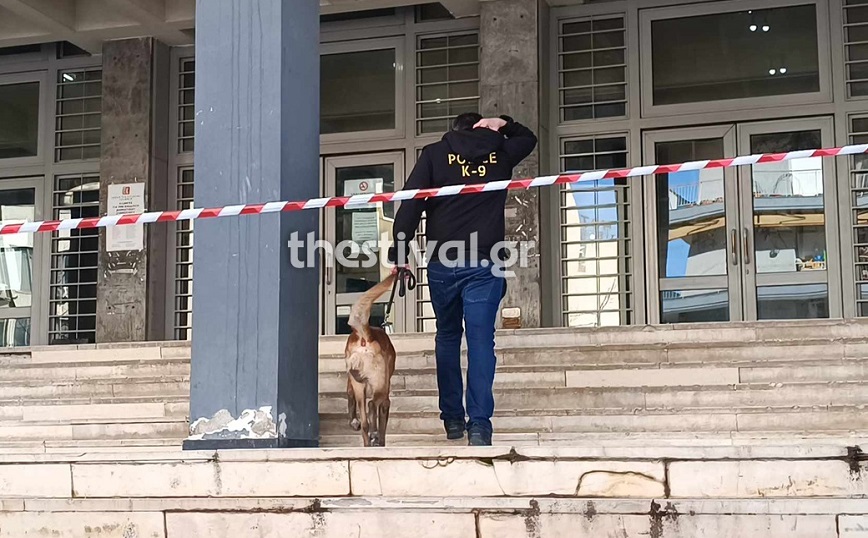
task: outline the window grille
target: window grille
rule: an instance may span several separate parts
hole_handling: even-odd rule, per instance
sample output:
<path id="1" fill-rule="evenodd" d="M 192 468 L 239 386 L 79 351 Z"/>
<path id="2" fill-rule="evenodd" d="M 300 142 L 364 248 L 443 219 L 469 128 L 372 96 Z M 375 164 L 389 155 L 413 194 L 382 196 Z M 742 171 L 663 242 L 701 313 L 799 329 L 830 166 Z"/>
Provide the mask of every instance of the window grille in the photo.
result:
<path id="1" fill-rule="evenodd" d="M 49 344 L 95 343 L 96 338 L 96 316 L 98 259 L 100 243 L 99 229 L 76 229 L 59 231 L 51 233 L 51 260 L 49 294 Z M 64 219 L 100 217 L 99 196 L 100 179 L 98 174 L 56 176 L 53 194 L 53 219 Z"/>
<path id="2" fill-rule="evenodd" d="M 625 20 L 623 16 L 609 16 L 564 20 L 559 22 L 558 74 L 560 121 L 565 122 L 627 116 L 626 41 Z"/>
<path id="3" fill-rule="evenodd" d="M 452 117 L 462 113 L 479 111 L 480 92 L 479 87 L 479 40 L 478 33 L 462 33 L 419 37 L 417 42 L 416 61 L 416 115 L 417 135 L 446 132 L 450 129 Z"/>
<path id="4" fill-rule="evenodd" d="M 868 4 L 863 0 L 844 0 L 844 34 L 846 71 L 845 72 L 848 96 L 853 97 L 868 96 Z"/>
<path id="5" fill-rule="evenodd" d="M 101 69 L 83 69 L 79 70 L 58 70 L 56 103 L 55 138 L 55 161 L 59 162 L 76 160 L 95 159 L 100 158 L 101 126 L 101 96 L 102 92 Z"/>
<path id="6" fill-rule="evenodd" d="M 611 179 L 564 185 L 560 187 L 559 198 L 560 219 L 559 224 L 561 314 L 564 327 L 629 325 L 633 318 L 631 282 L 632 274 L 632 224 L 630 220 L 629 185 L 625 179 Z M 564 139 L 561 143 L 561 166 L 564 171 L 578 171 L 623 168 L 627 165 L 627 138 L 620 136 L 613 136 Z"/>

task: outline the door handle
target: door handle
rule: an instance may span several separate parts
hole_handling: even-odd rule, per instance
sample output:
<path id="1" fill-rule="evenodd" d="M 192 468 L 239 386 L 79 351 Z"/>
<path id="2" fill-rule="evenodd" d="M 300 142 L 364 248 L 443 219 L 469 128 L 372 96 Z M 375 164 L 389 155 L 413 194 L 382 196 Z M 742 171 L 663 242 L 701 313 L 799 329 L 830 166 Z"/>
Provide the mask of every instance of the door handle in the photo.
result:
<path id="1" fill-rule="evenodd" d="M 731 257 L 731 263 L 734 267 L 738 265 L 738 237 L 736 229 L 731 229 L 731 247 L 730 251 Z"/>
<path id="2" fill-rule="evenodd" d="M 329 264 L 329 258 L 328 254 L 324 252 L 323 255 L 323 263 L 324 267 L 326 284 L 330 286 L 332 284 L 332 280 L 333 264 Z"/>
<path id="3" fill-rule="evenodd" d="M 749 230 L 745 227 L 743 230 L 743 238 L 744 258 L 745 264 L 750 264 L 751 260 L 749 234 Z"/>

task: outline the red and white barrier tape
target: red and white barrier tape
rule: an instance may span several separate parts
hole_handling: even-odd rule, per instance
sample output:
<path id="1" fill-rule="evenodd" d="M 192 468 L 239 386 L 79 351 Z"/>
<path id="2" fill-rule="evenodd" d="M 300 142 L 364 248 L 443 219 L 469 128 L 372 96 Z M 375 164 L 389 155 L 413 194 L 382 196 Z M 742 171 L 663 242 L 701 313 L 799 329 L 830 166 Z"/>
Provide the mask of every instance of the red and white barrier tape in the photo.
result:
<path id="1" fill-rule="evenodd" d="M 260 204 L 235 205 L 216 208 L 196 208 L 178 211 L 163 211 L 89 218 L 83 218 L 0 225 L 0 235 L 24 233 L 37 233 L 76 229 L 103 228 L 118 226 L 261 214 L 333 207 L 354 207 L 374 203 L 451 196 L 484 192 L 521 189 L 608 179 L 619 179 L 640 176 L 768 163 L 815 157 L 830 157 L 868 153 L 868 143 L 835 148 L 793 151 L 784 153 L 751 155 L 725 159 L 696 161 L 677 164 L 642 166 L 617 170 L 604 170 L 521 179 L 497 181 L 487 183 L 456 185 L 442 187 L 340 197 L 317 198 L 303 201 L 279 201 Z"/>

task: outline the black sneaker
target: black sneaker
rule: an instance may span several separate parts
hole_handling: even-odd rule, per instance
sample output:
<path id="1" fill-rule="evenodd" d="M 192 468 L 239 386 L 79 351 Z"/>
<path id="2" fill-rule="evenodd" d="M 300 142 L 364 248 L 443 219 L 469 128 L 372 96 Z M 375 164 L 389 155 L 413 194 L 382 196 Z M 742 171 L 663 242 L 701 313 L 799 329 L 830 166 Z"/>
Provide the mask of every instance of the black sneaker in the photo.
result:
<path id="1" fill-rule="evenodd" d="M 449 440 L 456 440 L 461 439 L 464 437 L 466 429 L 466 423 L 462 420 L 446 420 L 444 423 L 444 427 L 446 431 L 448 441 Z"/>
<path id="2" fill-rule="evenodd" d="M 468 429 L 468 446 L 492 446 L 492 433 L 489 429 L 475 425 L 471 425 Z"/>

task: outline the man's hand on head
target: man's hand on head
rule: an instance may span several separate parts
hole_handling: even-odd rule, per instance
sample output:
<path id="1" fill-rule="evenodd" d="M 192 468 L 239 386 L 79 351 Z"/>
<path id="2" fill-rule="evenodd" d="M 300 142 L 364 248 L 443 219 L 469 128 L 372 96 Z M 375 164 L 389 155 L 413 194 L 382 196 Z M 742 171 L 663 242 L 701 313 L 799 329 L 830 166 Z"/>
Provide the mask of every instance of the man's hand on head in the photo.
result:
<path id="1" fill-rule="evenodd" d="M 501 128 L 507 125 L 506 119 L 498 118 L 484 118 L 475 124 L 473 128 L 487 128 L 491 130 L 499 132 Z"/>

